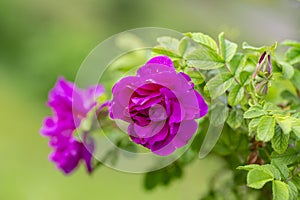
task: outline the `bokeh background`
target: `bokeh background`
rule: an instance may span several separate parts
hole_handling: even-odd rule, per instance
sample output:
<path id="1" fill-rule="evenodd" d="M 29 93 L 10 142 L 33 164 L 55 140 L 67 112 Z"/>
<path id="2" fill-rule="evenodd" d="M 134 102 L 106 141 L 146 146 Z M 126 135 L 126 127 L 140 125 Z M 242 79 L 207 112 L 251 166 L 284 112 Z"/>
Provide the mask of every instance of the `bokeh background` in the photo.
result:
<path id="1" fill-rule="evenodd" d="M 58 76 L 63 75 L 69 80 L 74 80 L 78 69 L 86 56 L 97 44 L 113 34 L 129 29 L 140 27 L 161 27 L 173 29 L 181 32 L 198 31 L 208 34 L 216 38 L 218 33 L 224 31 L 227 37 L 239 43 L 246 41 L 254 45 L 271 44 L 275 41 L 281 41 L 285 39 L 300 39 L 300 2 L 295 0 L 175 0 L 146 1 L 138 0 L 58 0 L 50 1 L 44 0 L 0 0 L 0 122 L 1 126 L 0 151 L 0 200 L 76 200 L 83 199 L 87 200 L 102 199 L 179 199 L 197 199 L 206 192 L 210 178 L 222 166 L 222 162 L 210 156 L 202 160 L 198 160 L 186 168 L 184 176 L 167 187 L 161 187 L 149 192 L 143 189 L 143 176 L 121 173 L 105 167 L 101 168 L 92 176 L 87 176 L 83 168 L 79 168 L 77 172 L 67 177 L 55 169 L 54 165 L 47 160 L 50 149 L 47 144 L 47 140 L 39 135 L 42 118 L 51 112 L 45 105 L 48 91 L 52 87 Z"/>

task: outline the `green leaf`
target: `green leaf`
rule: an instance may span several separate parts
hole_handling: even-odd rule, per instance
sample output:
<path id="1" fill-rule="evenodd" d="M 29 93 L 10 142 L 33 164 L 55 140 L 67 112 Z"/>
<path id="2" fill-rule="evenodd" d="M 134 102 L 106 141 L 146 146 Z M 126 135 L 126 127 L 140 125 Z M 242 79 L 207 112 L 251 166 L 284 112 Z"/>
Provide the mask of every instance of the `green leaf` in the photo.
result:
<path id="1" fill-rule="evenodd" d="M 259 169 L 254 169 L 250 171 L 249 172 L 247 176 L 247 186 L 256 189 L 261 189 L 265 184 L 266 183 L 273 180 L 274 178 L 272 174 L 266 172 L 266 171 Z"/>
<path id="2" fill-rule="evenodd" d="M 276 122 L 278 123 L 284 134 L 289 134 L 291 132 L 292 128 L 292 119 L 291 121 L 290 117 L 285 117 L 277 116 L 276 118 Z"/>
<path id="3" fill-rule="evenodd" d="M 174 179 L 180 178 L 182 175 L 182 169 L 180 165 L 177 165 L 179 164 L 175 162 L 167 167 L 168 168 L 163 168 L 159 170 L 148 172 L 144 177 L 144 185 L 145 189 L 150 190 L 160 185 L 167 185 Z"/>
<path id="4" fill-rule="evenodd" d="M 272 152 L 271 157 L 271 159 L 275 161 L 275 162 L 284 163 L 287 165 L 294 163 L 297 159 L 298 152 L 293 149 L 289 148 L 284 152 L 285 153 L 279 154 L 276 152 Z"/>
<path id="5" fill-rule="evenodd" d="M 229 105 L 234 106 L 240 103 L 244 96 L 244 88 L 242 86 L 238 85 L 234 86 L 236 87 L 233 87 L 231 91 L 229 92 L 228 97 L 228 101 Z"/>
<path id="6" fill-rule="evenodd" d="M 300 119 L 296 118 L 291 118 L 292 120 L 292 130 L 299 139 L 300 137 Z"/>
<path id="7" fill-rule="evenodd" d="M 180 55 L 184 55 L 188 47 L 189 43 L 189 42 L 188 38 L 184 37 L 180 40 L 178 48 L 178 50 L 180 54 Z"/>
<path id="8" fill-rule="evenodd" d="M 243 42 L 242 44 L 242 48 L 246 50 L 248 50 L 262 52 L 266 50 L 266 46 L 259 47 L 255 47 L 250 45 L 246 42 Z"/>
<path id="9" fill-rule="evenodd" d="M 257 131 L 257 135 L 256 135 L 258 140 L 266 142 L 271 140 L 273 137 L 274 136 L 275 120 L 273 117 L 269 116 L 263 116 L 259 122 L 258 124 Z"/>
<path id="10" fill-rule="evenodd" d="M 220 33 L 222 34 L 219 34 L 219 39 L 220 51 L 222 56 L 226 62 L 228 62 L 232 59 L 236 52 L 237 48 L 237 44 L 234 43 L 230 41 L 225 39 L 224 37 L 224 33 Z"/>
<path id="11" fill-rule="evenodd" d="M 227 120 L 227 124 L 233 129 L 236 129 L 240 127 L 242 123 L 243 111 L 239 109 L 232 109 Z"/>
<path id="12" fill-rule="evenodd" d="M 273 51 L 277 48 L 278 44 L 278 43 L 276 40 L 272 46 L 267 46 L 267 51 Z"/>
<path id="13" fill-rule="evenodd" d="M 282 177 L 286 180 L 289 176 L 289 170 L 286 164 L 284 163 L 279 162 L 275 160 L 271 160 L 271 164 L 278 169 Z"/>
<path id="14" fill-rule="evenodd" d="M 214 152 L 218 154 L 223 156 L 230 155 L 237 150 L 239 143 L 241 140 L 241 135 L 236 133 L 230 132 L 229 127 L 227 126 L 225 126 L 221 135 L 218 141 L 214 147 Z"/>
<path id="15" fill-rule="evenodd" d="M 208 50 L 202 47 L 200 47 L 186 55 L 186 59 L 187 59 L 186 63 L 191 66 L 194 67 L 204 70 L 218 69 L 219 68 L 224 66 L 224 62 L 222 58 L 215 52 L 211 50 Z"/>
<path id="16" fill-rule="evenodd" d="M 294 183 L 292 182 L 288 182 L 289 189 L 288 187 L 289 191 L 289 200 L 293 200 L 297 199 L 298 195 L 298 190 Z"/>
<path id="17" fill-rule="evenodd" d="M 161 46 L 167 49 L 172 50 L 176 52 L 178 49 L 179 44 L 179 40 L 178 39 L 167 36 L 165 36 L 157 38 L 157 42 L 159 43 L 159 46 Z"/>
<path id="18" fill-rule="evenodd" d="M 144 185 L 145 189 L 150 190 L 154 188 L 158 185 L 159 185 L 162 180 L 162 176 L 163 176 L 161 172 L 159 171 L 154 171 L 152 172 L 146 173 L 145 177 L 144 178 Z"/>
<path id="19" fill-rule="evenodd" d="M 264 109 L 266 111 L 271 115 L 275 115 L 284 114 L 284 111 L 279 107 L 273 103 L 271 103 L 267 102 L 266 104 L 265 102 Z"/>
<path id="20" fill-rule="evenodd" d="M 180 56 L 176 51 L 168 49 L 164 47 L 155 47 L 151 50 L 155 53 L 160 54 L 175 58 L 181 58 L 181 54 Z"/>
<path id="21" fill-rule="evenodd" d="M 267 172 L 271 173 L 273 175 L 275 179 L 279 180 L 281 179 L 281 175 L 279 170 L 274 166 L 270 164 L 265 164 L 267 165 L 261 165 L 261 168 Z"/>
<path id="22" fill-rule="evenodd" d="M 214 39 L 213 39 L 209 36 L 199 32 L 197 33 L 189 33 L 191 32 L 184 34 L 189 37 L 196 42 L 200 44 L 213 50 L 217 51 L 218 48 L 216 43 Z"/>
<path id="23" fill-rule="evenodd" d="M 250 122 L 248 126 L 249 132 L 249 133 L 256 132 L 258 124 L 261 119 L 261 117 L 257 117 L 257 118 L 252 119 Z"/>
<path id="24" fill-rule="evenodd" d="M 211 118 L 210 120 L 212 125 L 217 126 L 223 125 L 226 120 L 228 116 L 228 108 L 223 102 L 219 102 L 212 106 L 211 111 Z"/>
<path id="25" fill-rule="evenodd" d="M 263 165 L 251 164 L 249 165 L 236 167 L 238 168 L 236 169 L 250 171 L 255 169 L 257 170 L 261 170 L 265 172 L 265 173 L 270 175 L 271 176 L 276 179 L 280 179 L 281 177 L 279 170 L 274 166 L 269 164 Z"/>
<path id="26" fill-rule="evenodd" d="M 295 70 L 294 73 L 294 75 L 291 79 L 291 81 L 298 90 L 300 90 L 300 71 L 299 70 Z"/>
<path id="27" fill-rule="evenodd" d="M 233 73 L 234 74 L 238 71 L 239 71 L 238 69 L 243 67 L 245 63 L 246 60 L 243 58 L 245 58 L 244 54 L 240 53 L 236 53 L 238 54 L 235 54 L 229 63 L 229 66 L 231 70 Z"/>
<path id="28" fill-rule="evenodd" d="M 272 183 L 273 199 L 274 200 L 288 200 L 289 198 L 289 187 L 286 183 L 276 180 L 275 179 Z"/>
<path id="29" fill-rule="evenodd" d="M 279 170 L 274 166 L 269 164 L 265 164 L 267 165 L 259 165 L 259 167 L 260 169 L 265 171 L 266 173 L 270 174 L 276 179 L 280 180 L 281 178 Z"/>
<path id="30" fill-rule="evenodd" d="M 300 177 L 298 176 L 294 176 L 291 181 L 296 187 L 299 191 L 300 189 Z"/>
<path id="31" fill-rule="evenodd" d="M 246 42 L 243 42 L 242 47 L 243 49 L 247 50 L 256 51 L 261 53 L 265 51 L 269 51 L 267 52 L 274 51 L 277 47 L 277 42 L 275 42 L 272 46 L 268 46 L 256 47 L 250 45 Z"/>
<path id="32" fill-rule="evenodd" d="M 295 103 L 298 102 L 298 97 L 297 99 L 296 95 L 294 95 L 291 91 L 287 90 L 285 90 L 281 92 L 280 96 L 285 99 L 287 100 Z"/>
<path id="33" fill-rule="evenodd" d="M 281 45 L 286 46 L 296 47 L 300 48 L 300 43 L 298 41 L 290 40 L 286 40 L 282 42 Z"/>
<path id="34" fill-rule="evenodd" d="M 226 73 L 218 74 L 208 81 L 206 85 L 209 91 L 210 95 L 213 99 L 218 97 L 225 93 L 226 90 L 230 88 L 230 87 L 234 82 L 234 80 L 233 75 L 228 72 L 224 72 Z"/>
<path id="35" fill-rule="evenodd" d="M 289 63 L 293 65 L 299 63 L 300 63 L 300 48 L 293 47 L 289 49 L 286 53 L 286 59 Z"/>
<path id="36" fill-rule="evenodd" d="M 263 108 L 265 110 L 269 112 L 274 112 L 274 111 L 278 112 L 276 111 L 281 111 L 282 109 L 273 103 L 268 102 L 266 103 L 265 104 Z"/>
<path id="37" fill-rule="evenodd" d="M 249 164 L 251 165 L 240 166 L 236 168 L 239 170 L 244 170 L 249 171 L 253 169 L 259 169 L 260 167 L 260 165 L 256 164 Z"/>
<path id="38" fill-rule="evenodd" d="M 271 174 L 272 174 L 272 176 L 276 179 L 280 180 L 281 179 L 281 175 L 279 171 L 275 166 L 268 164 L 264 165 L 260 165 L 260 168 L 266 172 L 266 173 Z"/>
<path id="39" fill-rule="evenodd" d="M 199 69 L 187 67 L 184 69 L 184 73 L 185 73 L 190 76 L 190 77 L 192 80 L 192 81 L 195 85 L 203 83 L 205 81 L 205 77 L 199 70 Z"/>
<path id="40" fill-rule="evenodd" d="M 277 62 L 281 65 L 282 69 L 282 75 L 284 79 L 291 79 L 293 77 L 294 73 L 294 67 L 288 63 L 287 62 L 279 61 L 281 62 Z"/>
<path id="41" fill-rule="evenodd" d="M 288 146 L 289 137 L 289 133 L 288 135 L 284 134 L 283 133 L 282 129 L 277 125 L 275 128 L 275 132 L 274 136 L 271 141 L 272 145 L 272 147 L 276 152 L 280 154 L 285 152 Z"/>
<path id="42" fill-rule="evenodd" d="M 268 113 L 259 106 L 253 106 L 249 108 L 244 114 L 244 118 L 254 118 L 262 116 L 268 114 Z"/>
<path id="43" fill-rule="evenodd" d="M 242 71 L 239 76 L 240 83 L 243 85 L 246 85 L 247 84 L 249 79 L 250 79 L 251 75 L 251 73 L 246 71 Z"/>

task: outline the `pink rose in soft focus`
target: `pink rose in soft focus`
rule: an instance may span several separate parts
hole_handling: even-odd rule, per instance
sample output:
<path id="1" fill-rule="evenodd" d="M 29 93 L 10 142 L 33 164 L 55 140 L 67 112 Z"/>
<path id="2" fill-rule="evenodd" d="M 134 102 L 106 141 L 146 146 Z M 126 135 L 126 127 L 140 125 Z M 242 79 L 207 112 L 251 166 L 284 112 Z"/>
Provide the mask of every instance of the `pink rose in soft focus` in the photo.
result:
<path id="1" fill-rule="evenodd" d="M 82 141 L 78 141 L 78 139 L 74 137 L 74 132 L 79 126 L 81 122 L 92 108 L 97 105 L 96 98 L 97 97 L 104 93 L 104 87 L 100 85 L 93 86 L 86 89 L 79 89 L 71 82 L 66 81 L 64 78 L 59 78 L 56 84 L 49 94 L 47 105 L 52 109 L 53 115 L 45 118 L 41 132 L 42 135 L 50 138 L 49 144 L 54 150 L 50 155 L 50 160 L 56 163 L 57 168 L 68 174 L 72 172 L 78 165 L 81 160 L 85 163 L 88 172 L 92 173 L 92 153 L 94 150 L 94 142 L 88 135 L 88 133 L 84 133 Z"/>

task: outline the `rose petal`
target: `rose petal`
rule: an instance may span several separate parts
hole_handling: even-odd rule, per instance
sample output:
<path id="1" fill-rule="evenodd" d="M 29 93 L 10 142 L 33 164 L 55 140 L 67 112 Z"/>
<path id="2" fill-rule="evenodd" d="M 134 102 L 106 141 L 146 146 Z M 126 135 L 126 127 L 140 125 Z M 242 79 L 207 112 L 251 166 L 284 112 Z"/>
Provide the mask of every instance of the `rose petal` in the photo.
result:
<path id="1" fill-rule="evenodd" d="M 175 70 L 174 67 L 172 60 L 169 57 L 165 56 L 161 55 L 163 56 L 157 56 L 150 59 L 146 64 L 154 64 L 154 63 L 163 65 L 168 66 L 173 69 Z"/>

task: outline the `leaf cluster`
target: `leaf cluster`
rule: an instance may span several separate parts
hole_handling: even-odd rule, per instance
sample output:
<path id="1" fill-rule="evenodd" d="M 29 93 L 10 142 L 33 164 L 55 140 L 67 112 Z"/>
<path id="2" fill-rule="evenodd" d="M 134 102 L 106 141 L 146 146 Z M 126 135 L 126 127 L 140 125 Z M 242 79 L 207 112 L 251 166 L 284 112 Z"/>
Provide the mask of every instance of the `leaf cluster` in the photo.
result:
<path id="1" fill-rule="evenodd" d="M 229 191 L 232 195 L 229 199 L 245 199 L 244 195 L 251 196 L 255 199 L 299 199 L 300 179 L 299 175 L 300 165 L 300 42 L 287 40 L 278 45 L 275 43 L 270 46 L 254 47 L 244 42 L 240 50 L 237 44 L 225 38 L 224 33 L 219 34 L 217 41 L 211 37 L 202 33 L 185 33 L 181 39 L 166 37 L 158 38 L 158 45 L 151 50 L 154 55 L 166 55 L 173 59 L 177 71 L 182 71 L 190 76 L 197 90 L 202 94 L 207 102 L 213 106 L 212 101 L 217 100 L 221 101 L 226 105 L 224 114 L 218 114 L 216 119 L 207 117 L 200 122 L 198 132 L 189 151 L 194 155 L 197 155 L 202 144 L 205 133 L 209 124 L 217 121 L 225 124 L 222 133 L 212 152 L 223 158 L 228 169 L 232 174 L 231 184 L 227 185 L 226 192 L 223 188 L 218 190 L 211 188 L 205 199 L 226 199 L 223 194 Z M 165 181 L 150 182 L 152 177 L 168 173 L 163 169 L 146 175 L 146 188 L 151 189 Z M 193 156 L 192 156 L 189 162 L 176 165 L 182 168 L 198 156 Z M 221 111 L 211 107 L 210 112 L 220 113 Z M 180 175 L 184 172 L 178 169 L 176 173 Z M 278 47 L 281 51 L 277 52 Z"/>

